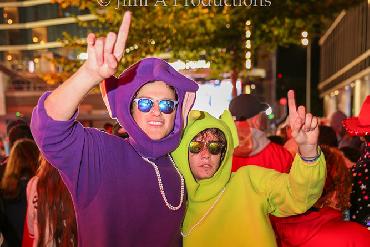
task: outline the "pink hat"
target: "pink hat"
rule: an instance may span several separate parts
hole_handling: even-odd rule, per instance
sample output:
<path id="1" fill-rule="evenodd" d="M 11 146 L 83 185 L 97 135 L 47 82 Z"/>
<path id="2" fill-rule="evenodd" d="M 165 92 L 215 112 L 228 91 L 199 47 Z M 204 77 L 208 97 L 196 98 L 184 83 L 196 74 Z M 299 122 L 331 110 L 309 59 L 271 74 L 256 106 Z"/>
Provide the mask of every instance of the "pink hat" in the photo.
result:
<path id="1" fill-rule="evenodd" d="M 347 132 L 352 136 L 365 136 L 370 135 L 370 95 L 368 95 L 361 108 L 360 113 L 358 117 L 351 117 L 344 120 L 343 121 L 343 125 Z"/>

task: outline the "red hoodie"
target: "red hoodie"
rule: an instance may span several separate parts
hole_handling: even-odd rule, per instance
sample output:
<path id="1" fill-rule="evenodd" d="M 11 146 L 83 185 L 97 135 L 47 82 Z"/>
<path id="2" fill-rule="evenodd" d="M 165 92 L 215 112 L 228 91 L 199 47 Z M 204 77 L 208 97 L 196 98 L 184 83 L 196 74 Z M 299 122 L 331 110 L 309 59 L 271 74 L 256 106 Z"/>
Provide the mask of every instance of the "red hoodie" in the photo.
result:
<path id="1" fill-rule="evenodd" d="M 285 218 L 280 218 L 278 222 L 275 222 L 276 226 L 275 232 L 278 236 L 279 246 L 284 247 L 300 246 L 301 247 L 327 247 L 331 246 L 342 247 L 370 247 L 370 231 L 359 224 L 354 222 L 343 221 L 340 211 L 328 207 L 315 211 L 308 211 L 304 214 Z"/>
<path id="2" fill-rule="evenodd" d="M 241 167 L 248 165 L 255 165 L 276 170 L 283 173 L 289 173 L 290 169 L 293 159 L 290 153 L 283 147 L 277 144 L 271 142 L 266 146 L 261 151 L 254 155 L 246 157 L 241 157 L 234 155 L 233 157 L 232 172 L 236 171 Z"/>

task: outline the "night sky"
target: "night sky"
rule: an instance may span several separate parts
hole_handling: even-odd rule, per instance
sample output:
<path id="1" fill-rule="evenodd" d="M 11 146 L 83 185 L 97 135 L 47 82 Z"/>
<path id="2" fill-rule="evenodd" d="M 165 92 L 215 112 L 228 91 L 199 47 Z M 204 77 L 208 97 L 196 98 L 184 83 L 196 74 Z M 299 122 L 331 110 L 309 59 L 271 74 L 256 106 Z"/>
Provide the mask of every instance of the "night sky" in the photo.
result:
<path id="1" fill-rule="evenodd" d="M 277 67 L 276 71 L 277 75 L 276 92 L 277 98 L 286 97 L 286 94 L 289 89 L 295 89 L 297 104 L 302 105 L 306 105 L 306 47 L 293 45 L 288 47 L 279 47 L 277 50 Z M 317 87 L 319 80 L 319 47 L 316 40 L 312 43 L 311 66 L 311 112 L 316 115 L 322 116 L 322 99 L 319 98 Z M 282 78 L 277 77 L 280 72 Z"/>

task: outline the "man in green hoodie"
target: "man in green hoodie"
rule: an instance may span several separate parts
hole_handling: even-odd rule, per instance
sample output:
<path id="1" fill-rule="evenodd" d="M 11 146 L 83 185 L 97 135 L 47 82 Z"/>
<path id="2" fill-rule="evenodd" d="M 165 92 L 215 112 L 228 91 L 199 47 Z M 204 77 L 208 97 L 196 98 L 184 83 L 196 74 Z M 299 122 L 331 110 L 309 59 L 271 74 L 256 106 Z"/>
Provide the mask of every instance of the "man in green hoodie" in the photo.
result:
<path id="1" fill-rule="evenodd" d="M 318 131 L 318 123 L 317 118 L 306 112 L 303 106 L 296 108 L 293 91 L 289 91 L 288 95 L 289 103 L 289 115 L 294 137 L 299 146 L 299 154 L 295 158 L 289 174 L 280 173 L 273 170 L 255 166 L 247 166 L 240 169 L 236 173 L 231 173 L 231 166 L 233 150 L 238 144 L 237 131 L 230 113 L 226 110 L 220 119 L 216 119 L 205 112 L 193 111 L 189 114 L 188 123 L 179 147 L 172 154 L 175 161 L 185 178 L 188 195 L 188 206 L 182 229 L 183 240 L 184 246 L 276 246 L 275 236 L 269 220 L 268 214 L 282 217 L 302 213 L 312 206 L 320 196 L 325 182 L 326 173 L 325 160 L 317 145 Z"/>

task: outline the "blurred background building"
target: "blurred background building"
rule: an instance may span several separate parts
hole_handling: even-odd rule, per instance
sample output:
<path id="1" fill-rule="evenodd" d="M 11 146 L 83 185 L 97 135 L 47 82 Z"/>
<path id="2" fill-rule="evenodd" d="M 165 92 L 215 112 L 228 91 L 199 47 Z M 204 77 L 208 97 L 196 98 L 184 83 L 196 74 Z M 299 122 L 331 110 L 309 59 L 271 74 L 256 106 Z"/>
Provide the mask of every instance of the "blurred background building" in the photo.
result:
<path id="1" fill-rule="evenodd" d="M 29 117 L 32 110 L 42 92 L 53 89 L 58 85 L 52 82 L 56 72 L 62 72 L 62 68 L 55 63 L 55 59 L 61 58 L 74 59 L 85 59 L 86 53 L 77 54 L 75 50 L 63 47 L 64 32 L 73 37 L 85 38 L 87 33 L 87 29 L 80 26 L 79 23 L 96 19 L 95 15 L 89 14 L 87 10 L 80 10 L 74 7 L 62 8 L 59 4 L 54 4 L 49 0 L 41 0 L 15 1 L 8 0 L 0 2 L 0 115 L 2 119 L 9 120 L 21 116 Z M 80 118 L 85 119 L 89 121 L 103 119 L 107 117 L 103 112 L 104 107 L 98 94 L 92 94 L 87 97 L 80 109 L 81 113 Z"/>
<path id="2" fill-rule="evenodd" d="M 320 81 L 319 85 L 320 95 L 324 100 L 324 114 L 329 117 L 335 111 L 340 110 L 348 116 L 357 115 L 366 96 L 370 94 L 370 1 L 365 0 L 360 4 L 346 11 L 342 11 L 326 32 L 321 38 L 319 42 L 321 49 L 321 56 Z"/>

